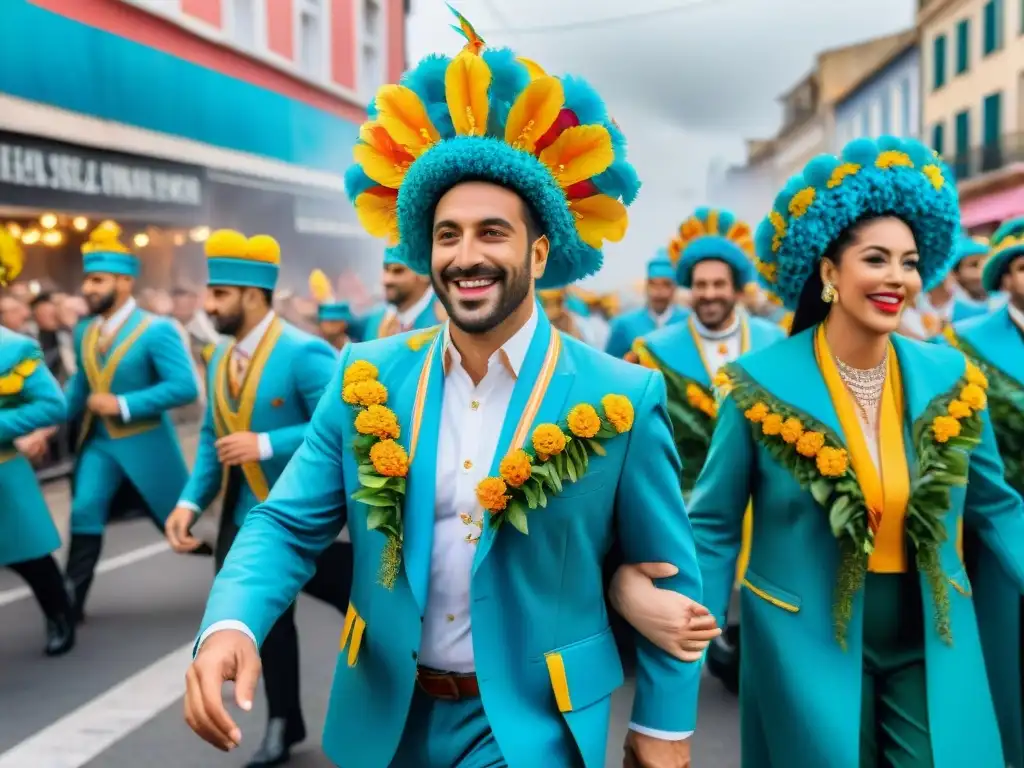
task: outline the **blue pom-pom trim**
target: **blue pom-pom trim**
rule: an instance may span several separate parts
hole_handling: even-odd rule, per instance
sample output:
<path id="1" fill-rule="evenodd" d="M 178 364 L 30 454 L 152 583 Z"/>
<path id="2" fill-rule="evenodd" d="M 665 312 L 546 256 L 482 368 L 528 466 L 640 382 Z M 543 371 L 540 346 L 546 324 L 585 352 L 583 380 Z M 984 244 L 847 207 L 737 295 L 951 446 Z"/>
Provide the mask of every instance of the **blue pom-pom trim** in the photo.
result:
<path id="1" fill-rule="evenodd" d="M 422 274 L 430 274 L 434 209 L 442 196 L 459 183 L 470 180 L 485 181 L 513 190 L 531 205 L 541 219 L 551 247 L 546 271 L 536 284 L 541 289 L 560 287 L 597 273 L 603 264 L 602 252 L 584 243 L 580 238 L 564 193 L 548 169 L 535 157 L 514 148 L 497 138 L 460 136 L 435 145 L 411 165 L 399 192 L 398 209 L 400 243 L 397 247 L 399 257 L 413 270 Z"/>
<path id="2" fill-rule="evenodd" d="M 682 252 L 676 267 L 677 282 L 684 288 L 691 288 L 693 271 L 696 265 L 704 261 L 717 260 L 725 262 L 732 270 L 736 288 L 741 289 L 754 278 L 754 271 L 747 254 L 732 241 L 721 235 L 706 235 L 695 240 Z"/>

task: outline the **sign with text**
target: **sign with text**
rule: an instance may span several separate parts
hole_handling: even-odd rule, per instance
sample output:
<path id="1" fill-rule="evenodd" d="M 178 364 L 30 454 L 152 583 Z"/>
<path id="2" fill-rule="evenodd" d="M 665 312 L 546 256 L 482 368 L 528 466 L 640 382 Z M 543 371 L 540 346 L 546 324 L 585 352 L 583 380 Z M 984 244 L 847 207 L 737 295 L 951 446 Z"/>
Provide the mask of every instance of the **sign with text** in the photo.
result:
<path id="1" fill-rule="evenodd" d="M 12 206 L 70 213 L 88 213 L 148 219 L 148 223 L 204 223 L 207 193 L 205 169 L 152 158 L 110 152 L 37 138 L 0 132 L 0 206 Z"/>

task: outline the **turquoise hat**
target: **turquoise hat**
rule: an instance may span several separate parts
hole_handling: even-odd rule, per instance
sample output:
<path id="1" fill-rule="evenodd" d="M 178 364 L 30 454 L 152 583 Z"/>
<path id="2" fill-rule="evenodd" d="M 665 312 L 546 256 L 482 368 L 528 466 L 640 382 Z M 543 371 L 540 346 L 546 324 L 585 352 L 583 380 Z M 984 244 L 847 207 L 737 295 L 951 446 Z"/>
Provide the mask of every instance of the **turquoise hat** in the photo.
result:
<path id="1" fill-rule="evenodd" d="M 680 225 L 678 236 L 671 243 L 668 250 L 669 258 L 676 260 L 676 273 L 679 284 L 686 288 L 691 288 L 694 267 L 703 261 L 714 260 L 725 262 L 732 271 L 736 289 L 742 289 L 755 278 L 751 257 L 753 246 L 751 228 L 728 210 L 705 207 L 700 207 Z"/>
<path id="2" fill-rule="evenodd" d="M 208 285 L 215 286 L 253 287 L 273 291 L 276 285 L 280 270 L 280 247 L 276 240 L 266 235 L 258 235 L 248 238 L 238 231 L 223 229 L 212 232 L 205 244 L 208 268 Z"/>
<path id="3" fill-rule="evenodd" d="M 666 279 L 675 283 L 677 279 L 675 267 L 669 257 L 667 249 L 660 249 L 654 258 L 649 261 L 647 265 L 647 279 Z"/>
<path id="4" fill-rule="evenodd" d="M 408 264 L 403 260 L 400 252 L 397 247 L 390 247 L 385 250 L 383 265 L 385 267 L 392 265 L 408 266 Z"/>
<path id="5" fill-rule="evenodd" d="M 82 247 L 84 274 L 105 273 L 137 278 L 140 272 L 140 262 L 120 240 L 121 228 L 113 222 L 104 222 L 91 232 L 88 240 Z"/>
<path id="6" fill-rule="evenodd" d="M 990 293 L 1000 292 L 1002 279 L 1008 270 L 1011 263 L 1019 256 L 1024 255 L 1024 217 L 1019 217 L 1004 222 L 993 235 L 990 241 L 991 256 L 985 264 L 982 273 L 982 284 L 984 289 Z"/>
<path id="7" fill-rule="evenodd" d="M 962 261 L 966 258 L 974 256 L 985 255 L 989 253 L 990 247 L 987 241 L 970 237 L 962 234 L 957 243 L 956 249 L 956 253 L 953 265 L 954 269 Z"/>
<path id="8" fill-rule="evenodd" d="M 340 322 L 351 323 L 353 317 L 350 310 L 349 303 L 342 301 L 321 303 L 318 308 L 318 322 Z"/>
<path id="9" fill-rule="evenodd" d="M 934 152 L 915 139 L 884 136 L 877 139 L 860 138 L 848 143 L 839 156 L 820 155 L 811 160 L 801 173 L 791 178 L 776 198 L 770 212 L 755 233 L 756 269 L 764 290 L 780 299 L 787 308 L 795 311 L 804 286 L 825 253 L 846 229 L 867 216 L 895 216 L 906 222 L 914 234 L 920 256 L 919 269 L 926 290 L 930 290 L 945 278 L 954 262 L 960 230 L 960 215 L 954 177 Z"/>
<path id="10" fill-rule="evenodd" d="M 598 272 L 603 263 L 602 244 L 622 240 L 628 227 L 627 206 L 634 201 L 640 186 L 635 169 L 626 159 L 626 140 L 598 93 L 579 77 L 547 75 L 536 63 L 519 58 L 509 49 L 488 50 L 467 20 L 459 16 L 461 32 L 469 42 L 454 59 L 440 54 L 427 57 L 402 77 L 399 85 L 383 85 L 372 102 L 353 153 L 356 164 L 345 173 L 346 191 L 368 233 L 398 245 L 402 261 L 419 274 L 429 274 L 434 209 L 442 196 L 453 187 L 468 180 L 489 182 L 516 192 L 536 214 L 551 244 L 547 270 L 537 282 L 539 288 L 561 287 Z"/>

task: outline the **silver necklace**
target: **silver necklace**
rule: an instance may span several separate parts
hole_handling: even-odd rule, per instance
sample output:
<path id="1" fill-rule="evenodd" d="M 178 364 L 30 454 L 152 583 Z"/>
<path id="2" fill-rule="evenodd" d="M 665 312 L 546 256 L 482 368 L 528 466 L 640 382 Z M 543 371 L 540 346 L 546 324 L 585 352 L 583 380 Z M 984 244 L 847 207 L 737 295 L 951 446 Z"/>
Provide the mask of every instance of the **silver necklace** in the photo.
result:
<path id="1" fill-rule="evenodd" d="M 837 368 L 844 383 L 853 396 L 866 422 L 870 424 L 871 420 L 869 414 L 874 414 L 880 402 L 885 383 L 887 371 L 887 359 L 883 358 L 881 363 L 871 369 L 856 369 L 836 358 Z"/>

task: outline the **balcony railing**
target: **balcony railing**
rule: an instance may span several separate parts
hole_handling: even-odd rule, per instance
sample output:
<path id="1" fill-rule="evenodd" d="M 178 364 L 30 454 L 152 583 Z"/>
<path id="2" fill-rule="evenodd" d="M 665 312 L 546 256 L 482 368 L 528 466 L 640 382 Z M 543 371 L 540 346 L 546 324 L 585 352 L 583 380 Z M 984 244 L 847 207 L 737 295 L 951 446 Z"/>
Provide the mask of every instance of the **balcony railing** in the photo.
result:
<path id="1" fill-rule="evenodd" d="M 959 181 L 970 179 L 1002 168 L 1015 163 L 1024 163 L 1024 132 L 1001 136 L 999 140 L 981 145 L 961 154 L 947 154 L 943 159 L 953 171 Z"/>

